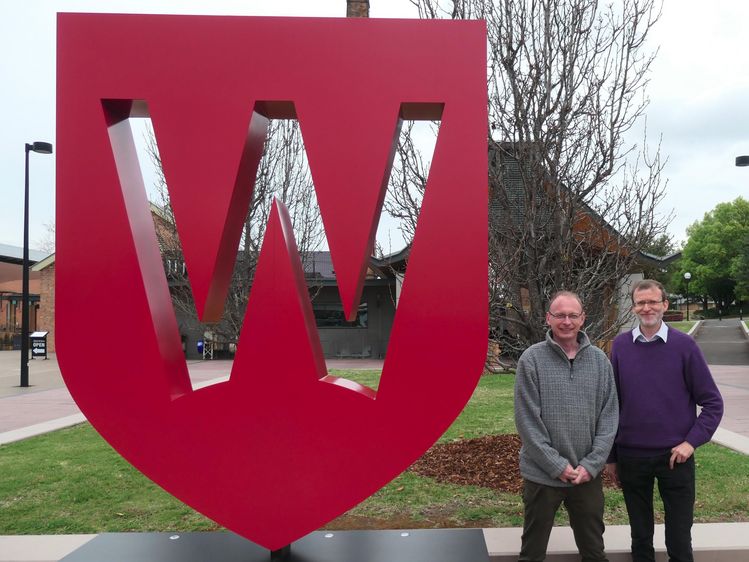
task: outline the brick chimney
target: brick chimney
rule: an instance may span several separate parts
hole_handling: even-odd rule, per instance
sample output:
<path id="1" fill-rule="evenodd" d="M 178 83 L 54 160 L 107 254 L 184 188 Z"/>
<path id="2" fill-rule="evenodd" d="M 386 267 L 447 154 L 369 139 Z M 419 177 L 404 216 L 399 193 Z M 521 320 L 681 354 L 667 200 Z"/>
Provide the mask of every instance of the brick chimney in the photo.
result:
<path id="1" fill-rule="evenodd" d="M 354 17 L 369 18 L 369 0 L 347 0 L 347 12 L 346 16 L 351 18 Z"/>

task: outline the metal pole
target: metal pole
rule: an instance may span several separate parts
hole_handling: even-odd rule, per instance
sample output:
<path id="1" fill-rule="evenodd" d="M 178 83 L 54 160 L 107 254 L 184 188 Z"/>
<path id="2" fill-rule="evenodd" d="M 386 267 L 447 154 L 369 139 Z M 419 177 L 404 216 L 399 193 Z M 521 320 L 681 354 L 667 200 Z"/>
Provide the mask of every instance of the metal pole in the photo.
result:
<path id="1" fill-rule="evenodd" d="M 688 288 L 689 284 L 689 280 L 686 280 L 686 302 L 687 316 L 686 320 L 689 321 L 689 292 Z"/>
<path id="2" fill-rule="evenodd" d="M 25 182 L 24 205 L 24 220 L 22 282 L 22 321 L 21 346 L 20 387 L 29 387 L 28 360 L 29 330 L 29 256 L 29 153 L 33 147 L 28 142 L 25 146 Z"/>

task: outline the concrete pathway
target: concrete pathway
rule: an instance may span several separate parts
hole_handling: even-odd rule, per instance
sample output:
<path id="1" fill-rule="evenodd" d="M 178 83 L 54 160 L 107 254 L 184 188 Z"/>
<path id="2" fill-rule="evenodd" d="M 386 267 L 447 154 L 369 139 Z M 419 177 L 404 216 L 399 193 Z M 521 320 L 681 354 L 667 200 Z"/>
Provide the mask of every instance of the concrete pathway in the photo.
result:
<path id="1" fill-rule="evenodd" d="M 20 388 L 20 351 L 0 351 L 0 445 L 86 421 L 66 387 L 54 353 L 46 360 L 32 360 L 29 364 L 29 387 Z M 227 360 L 204 361 L 195 360 L 186 362 L 194 389 L 226 380 L 230 373 L 233 361 Z M 327 359 L 328 369 L 343 370 L 382 370 L 383 360 L 369 359 Z"/>
<path id="2" fill-rule="evenodd" d="M 749 344 L 738 319 L 727 319 L 722 321 L 714 320 L 702 320 L 694 335 L 709 365 L 714 366 L 743 366 L 749 374 Z"/>
<path id="3" fill-rule="evenodd" d="M 694 335 L 697 342 L 706 358 L 724 399 L 725 409 L 724 417 L 720 428 L 743 436 L 749 445 L 749 343 L 746 333 L 739 321 L 735 319 L 701 321 Z M 715 440 L 720 442 L 720 433 Z"/>

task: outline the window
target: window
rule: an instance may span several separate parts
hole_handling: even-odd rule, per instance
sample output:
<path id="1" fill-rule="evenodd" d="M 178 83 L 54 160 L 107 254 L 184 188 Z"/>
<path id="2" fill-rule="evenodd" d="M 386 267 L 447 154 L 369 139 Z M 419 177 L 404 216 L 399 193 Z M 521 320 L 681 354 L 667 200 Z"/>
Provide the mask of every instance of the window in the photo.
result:
<path id="1" fill-rule="evenodd" d="M 339 303 L 313 303 L 313 310 L 316 322 L 318 328 L 368 328 L 368 307 L 367 303 L 362 303 L 358 308 L 357 315 L 353 322 L 346 322 L 342 305 Z"/>

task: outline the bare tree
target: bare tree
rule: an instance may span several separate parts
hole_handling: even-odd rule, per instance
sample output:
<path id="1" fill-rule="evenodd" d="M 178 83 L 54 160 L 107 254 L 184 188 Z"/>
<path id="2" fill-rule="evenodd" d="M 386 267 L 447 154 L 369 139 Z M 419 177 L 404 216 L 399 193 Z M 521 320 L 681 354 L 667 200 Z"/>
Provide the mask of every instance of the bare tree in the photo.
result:
<path id="1" fill-rule="evenodd" d="M 519 350 L 544 337 L 544 317 L 550 295 L 560 289 L 577 291 L 586 303 L 587 330 L 593 340 L 609 340 L 620 328 L 616 313 L 620 282 L 632 268 L 640 250 L 664 232 L 671 216 L 661 216 L 656 210 L 665 193 L 659 146 L 650 151 L 644 138 L 641 147 L 625 145 L 625 137 L 644 116 L 648 101 L 646 90 L 650 67 L 657 52 L 646 47 L 647 36 L 661 14 L 659 0 L 629 0 L 603 5 L 594 0 L 411 0 L 423 18 L 486 19 L 488 31 L 490 238 L 490 332 L 505 339 L 503 347 Z M 401 173 L 393 173 L 389 210 L 395 206 L 404 217 L 408 206 L 421 204 L 406 180 L 422 182 L 418 156 L 406 141 L 399 149 Z"/>
<path id="2" fill-rule="evenodd" d="M 252 195 L 223 316 L 219 323 L 209 326 L 217 340 L 236 342 L 239 336 L 266 226 L 271 212 L 274 198 L 280 199 L 289 209 L 297 245 L 303 260 L 307 259 L 311 252 L 319 248 L 325 237 L 298 121 L 271 120 Z M 184 266 L 184 261 L 155 137 L 151 131 L 148 141 L 148 150 L 157 170 L 158 206 L 161 210 L 157 226 L 157 232 L 171 286 L 174 305 L 180 316 L 196 326 L 199 322 Z"/>
<path id="3" fill-rule="evenodd" d="M 56 226 L 54 221 L 44 222 L 44 231 L 41 237 L 35 242 L 36 248 L 51 254 L 55 252 L 55 236 Z"/>
<path id="4" fill-rule="evenodd" d="M 405 123 L 401 130 L 397 144 L 387 192 L 383 207 L 388 214 L 397 220 L 404 239 L 409 242 L 413 240 L 422 201 L 427 182 L 430 161 L 426 159 L 417 145 L 414 141 L 414 122 L 410 121 Z M 437 126 L 432 131 L 437 135 Z"/>

